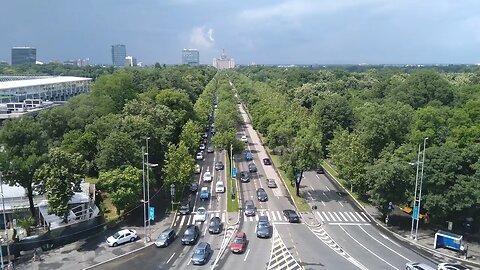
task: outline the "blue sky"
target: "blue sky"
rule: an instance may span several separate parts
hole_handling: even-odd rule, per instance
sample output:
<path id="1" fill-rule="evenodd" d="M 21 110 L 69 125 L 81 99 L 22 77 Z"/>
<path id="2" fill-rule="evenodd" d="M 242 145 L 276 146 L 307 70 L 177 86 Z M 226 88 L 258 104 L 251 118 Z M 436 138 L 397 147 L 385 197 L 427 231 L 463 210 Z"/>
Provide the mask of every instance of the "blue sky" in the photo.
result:
<path id="1" fill-rule="evenodd" d="M 480 1 L 476 0 L 303 0 L 235 0 L 83 0 L 79 1 L 57 0 L 40 1 L 30 0 L 2 0 L 2 15 L 0 19 L 0 60 L 10 61 L 11 46 L 31 46 L 37 48 L 38 61 L 65 60 L 89 57 L 92 64 L 111 64 L 110 45 L 119 43 L 127 45 L 127 53 L 147 64 L 159 63 L 174 64 L 180 63 L 182 48 L 196 48 L 200 50 L 200 56 L 202 64 L 210 64 L 212 58 L 219 55 L 223 49 L 240 64 L 247 64 L 254 61 L 258 64 L 354 64 L 455 63 L 480 63 Z"/>

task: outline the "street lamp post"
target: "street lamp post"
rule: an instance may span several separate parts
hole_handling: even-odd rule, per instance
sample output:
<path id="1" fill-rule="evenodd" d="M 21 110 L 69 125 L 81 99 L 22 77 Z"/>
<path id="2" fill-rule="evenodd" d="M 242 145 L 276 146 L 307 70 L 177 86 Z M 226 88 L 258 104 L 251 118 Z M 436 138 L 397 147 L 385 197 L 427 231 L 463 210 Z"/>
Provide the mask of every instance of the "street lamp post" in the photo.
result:
<path id="1" fill-rule="evenodd" d="M 150 213 L 151 209 L 150 202 L 150 193 L 149 186 L 150 188 L 149 178 L 149 174 L 150 168 L 159 166 L 156 164 L 149 163 L 149 143 L 150 137 L 146 137 L 146 152 L 144 152 L 144 164 L 143 168 L 147 171 L 144 171 L 145 178 L 144 176 L 144 192 L 145 190 L 145 185 L 146 187 L 146 201 L 147 205 L 148 213 Z M 149 223 L 145 224 L 147 228 L 145 231 L 146 234 L 148 230 L 148 241 L 152 240 L 151 239 L 151 219 L 149 214 L 146 221 L 144 221 Z M 144 204 L 144 209 L 145 207 L 145 202 Z M 145 197 L 144 195 L 144 199 L 145 201 Z"/>
<path id="2" fill-rule="evenodd" d="M 172 211 L 173 213 L 174 206 L 174 202 L 175 188 L 175 184 L 172 183 L 170 186 L 171 190 L 170 188 L 171 194 L 171 199 Z"/>
<path id="3" fill-rule="evenodd" d="M 417 162 L 415 163 L 409 163 L 412 165 L 417 164 L 416 175 L 415 186 L 414 199 L 414 203 L 412 215 L 411 234 L 411 238 L 417 240 L 419 221 L 419 214 L 421 205 L 421 201 L 423 181 L 423 177 L 425 157 L 426 142 L 429 138 L 424 138 L 423 149 L 423 157 L 421 162 L 420 158 L 422 154 L 421 149 L 421 144 L 418 145 L 418 149 Z M 413 232 L 415 226 L 415 235 Z M 420 177 L 418 176 L 420 171 Z M 421 165 L 421 171 L 420 168 L 420 163 Z"/>
<path id="4" fill-rule="evenodd" d="M 147 225 L 146 206 L 146 196 L 145 171 L 145 164 L 146 166 L 145 157 L 145 150 L 143 146 L 142 149 L 142 163 L 143 181 L 143 207 L 144 229 L 144 242 L 146 245 L 147 241 Z"/>

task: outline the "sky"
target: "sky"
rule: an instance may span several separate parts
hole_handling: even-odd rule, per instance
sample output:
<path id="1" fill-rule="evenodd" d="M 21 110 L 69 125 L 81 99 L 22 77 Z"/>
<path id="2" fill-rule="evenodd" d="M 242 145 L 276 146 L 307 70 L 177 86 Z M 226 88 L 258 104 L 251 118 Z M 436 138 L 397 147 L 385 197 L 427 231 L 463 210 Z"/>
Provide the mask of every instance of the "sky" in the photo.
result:
<path id="1" fill-rule="evenodd" d="M 111 44 L 125 44 L 129 55 L 146 64 L 180 64 L 182 48 L 194 48 L 200 50 L 200 63 L 211 64 L 213 57 L 218 57 L 223 50 L 239 64 L 363 64 L 439 64 L 480 63 L 480 1 L 476 0 L 233 0 L 82 0 L 78 1 L 60 0 L 37 1 L 33 0 L 2 0 L 0 22 L 0 60 L 11 62 L 11 46 L 29 46 L 37 48 L 37 60 L 43 62 L 90 58 L 91 64 L 111 64 Z"/>

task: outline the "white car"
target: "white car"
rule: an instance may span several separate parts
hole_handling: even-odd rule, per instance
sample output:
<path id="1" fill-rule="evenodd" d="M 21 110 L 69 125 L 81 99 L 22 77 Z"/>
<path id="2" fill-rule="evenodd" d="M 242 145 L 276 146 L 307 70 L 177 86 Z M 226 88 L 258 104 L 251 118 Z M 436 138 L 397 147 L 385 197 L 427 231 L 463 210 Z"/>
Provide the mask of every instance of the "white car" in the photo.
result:
<path id="1" fill-rule="evenodd" d="M 245 135 L 244 134 L 241 138 L 241 141 L 246 142 L 248 142 L 247 136 Z"/>
<path id="2" fill-rule="evenodd" d="M 221 193 L 225 192 L 225 186 L 223 181 L 217 181 L 216 186 L 216 191 L 217 193 Z"/>
<path id="3" fill-rule="evenodd" d="M 412 262 L 407 262 L 406 265 L 406 270 L 435 270 L 435 269 L 426 264 L 422 263 Z"/>
<path id="4" fill-rule="evenodd" d="M 198 152 L 196 155 L 196 159 L 199 160 L 203 160 L 203 153 L 202 152 Z"/>
<path id="5" fill-rule="evenodd" d="M 131 229 L 124 229 L 119 231 L 112 236 L 108 237 L 106 243 L 107 241 L 108 246 L 113 247 L 111 246 L 116 247 L 116 246 L 127 242 L 131 242 L 135 241 L 138 237 L 136 231 Z"/>
<path id="6" fill-rule="evenodd" d="M 205 144 L 201 143 L 203 144 L 200 144 L 199 149 L 201 150 L 205 150 L 206 147 Z"/>
<path id="7" fill-rule="evenodd" d="M 203 207 L 199 207 L 196 212 L 194 217 L 194 221 L 197 222 L 197 221 L 204 222 L 207 220 L 207 214 L 208 216 L 206 209 Z"/>
<path id="8" fill-rule="evenodd" d="M 459 264 L 453 263 L 442 263 L 438 264 L 438 270 L 470 270 L 470 268 L 464 266 Z"/>
<path id="9" fill-rule="evenodd" d="M 212 180 L 212 174 L 208 171 L 206 171 L 203 176 L 203 181 L 206 182 L 211 182 Z"/>

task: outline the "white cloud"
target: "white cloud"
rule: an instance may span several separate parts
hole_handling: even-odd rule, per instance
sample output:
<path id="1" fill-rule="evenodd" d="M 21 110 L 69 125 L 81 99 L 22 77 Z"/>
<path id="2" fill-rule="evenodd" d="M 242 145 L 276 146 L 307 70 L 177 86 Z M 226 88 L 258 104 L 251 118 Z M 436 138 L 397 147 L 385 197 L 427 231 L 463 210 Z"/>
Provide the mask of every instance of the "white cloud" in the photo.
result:
<path id="1" fill-rule="evenodd" d="M 210 28 L 208 30 L 203 26 L 199 27 L 197 27 L 193 28 L 190 34 L 190 45 L 197 48 L 211 48 L 214 46 L 215 42 L 213 35 L 213 30 L 214 29 Z"/>

